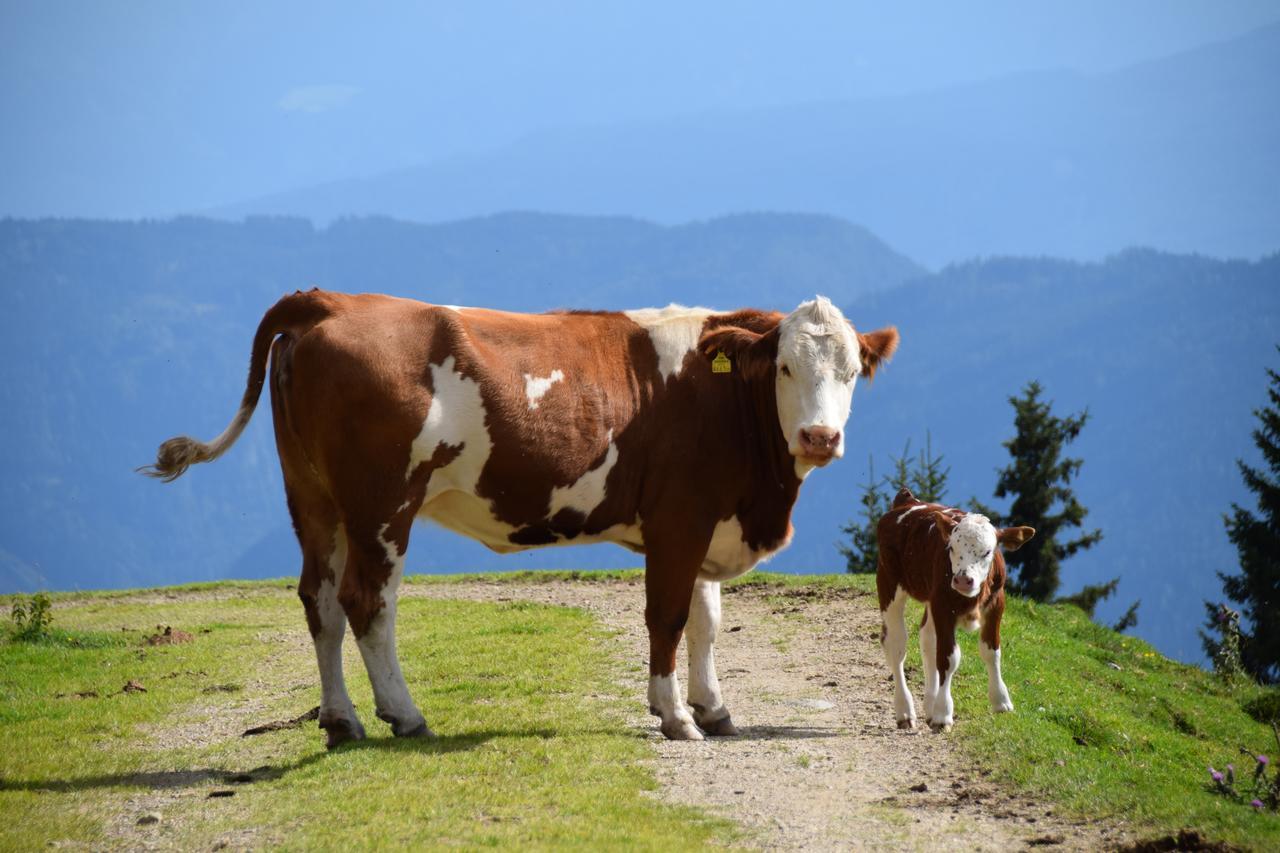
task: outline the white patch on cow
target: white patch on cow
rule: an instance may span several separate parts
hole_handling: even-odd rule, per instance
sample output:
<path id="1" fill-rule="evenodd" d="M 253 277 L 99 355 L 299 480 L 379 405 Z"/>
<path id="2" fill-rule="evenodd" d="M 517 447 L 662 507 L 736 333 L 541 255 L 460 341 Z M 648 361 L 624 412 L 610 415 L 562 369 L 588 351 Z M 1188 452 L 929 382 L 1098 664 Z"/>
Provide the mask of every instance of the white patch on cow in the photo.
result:
<path id="1" fill-rule="evenodd" d="M 724 706 L 714 660 L 714 646 L 721 619 L 720 583 L 699 578 L 695 583 L 685 633 L 689 665 L 689 680 L 688 691 L 689 705 L 694 706 L 698 722 L 711 723 L 729 717 L 729 710 Z"/>
<path id="2" fill-rule="evenodd" d="M 996 713 L 1013 711 L 1014 709 L 1007 687 L 1003 681 L 1001 673 L 1001 652 L 999 648 L 993 649 L 988 646 L 985 641 L 979 640 L 979 654 L 987 668 L 989 677 L 989 699 L 991 710 Z"/>
<path id="3" fill-rule="evenodd" d="M 790 538 L 773 550 L 754 550 L 745 540 L 745 533 L 737 516 L 717 522 L 706 558 L 698 576 L 707 580 L 722 581 L 732 579 L 748 572 L 790 544 Z"/>
<path id="4" fill-rule="evenodd" d="M 997 540 L 995 528 L 984 515 L 969 514 L 961 518 L 949 537 L 948 552 L 951 564 L 953 589 L 969 597 L 976 597 L 990 572 Z M 973 588 L 958 588 L 954 584 L 961 576 L 973 580 Z"/>
<path id="5" fill-rule="evenodd" d="M 791 453 L 796 456 L 802 456 L 801 430 L 820 428 L 832 429 L 841 434 L 833 450 L 833 458 L 842 457 L 844 450 L 844 428 L 849 417 L 851 402 L 857 376 L 861 372 L 860 347 L 854 330 L 839 310 L 823 296 L 802 304 L 780 322 L 775 376 L 779 422 Z"/>
<path id="6" fill-rule="evenodd" d="M 679 375 L 687 354 L 695 350 L 705 321 L 714 312 L 709 309 L 696 307 L 692 308 L 672 304 L 663 309 L 650 308 L 623 312 L 631 320 L 646 329 L 658 356 L 660 372 L 666 380 Z"/>
<path id="7" fill-rule="evenodd" d="M 575 482 L 567 486 L 554 488 L 551 493 L 548 518 L 553 518 L 560 510 L 568 508 L 588 516 L 605 499 L 607 476 L 618 460 L 619 452 L 617 446 L 613 441 L 613 433 L 611 429 L 607 437 L 608 445 L 605 457 L 601 464 L 585 473 Z"/>
<path id="8" fill-rule="evenodd" d="M 667 675 L 650 675 L 648 698 L 651 712 L 660 717 L 662 731 L 669 738 L 676 740 L 702 740 L 703 736 L 696 725 L 680 694 L 680 687 L 677 675 L 673 672 Z"/>
<path id="9" fill-rule="evenodd" d="M 412 443 L 406 479 L 422 464 L 430 460 L 441 445 L 461 447 L 461 452 L 448 464 L 432 473 L 425 501 L 430 502 L 436 495 L 449 490 L 458 490 L 474 495 L 480 474 L 492 451 L 493 444 L 486 425 L 486 413 L 479 384 L 456 371 L 456 360 L 451 354 L 439 365 L 430 365 L 434 391 L 422 429 Z"/>
<path id="10" fill-rule="evenodd" d="M 900 513 L 896 523 L 900 524 L 905 520 L 908 515 L 915 511 L 932 506 L 928 504 L 917 504 L 903 510 L 899 510 Z"/>
<path id="11" fill-rule="evenodd" d="M 553 384 L 564 379 L 564 373 L 556 368 L 548 377 L 536 377 L 530 374 L 524 374 L 526 395 L 530 409 L 535 411 L 538 407 L 541 399 L 550 389 Z"/>
<path id="12" fill-rule="evenodd" d="M 441 305 L 437 306 L 452 311 L 456 313 L 461 313 L 462 311 L 469 310 L 468 306 L 448 305 Z"/>

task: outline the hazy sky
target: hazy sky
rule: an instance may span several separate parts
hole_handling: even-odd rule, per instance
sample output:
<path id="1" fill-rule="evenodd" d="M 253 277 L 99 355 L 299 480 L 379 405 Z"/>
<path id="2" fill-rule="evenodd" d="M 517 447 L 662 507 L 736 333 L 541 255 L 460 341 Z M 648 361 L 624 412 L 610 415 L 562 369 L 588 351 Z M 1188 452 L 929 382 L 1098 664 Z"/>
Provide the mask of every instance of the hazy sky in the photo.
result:
<path id="1" fill-rule="evenodd" d="M 157 215 L 189 210 L 502 145 L 535 130 L 935 88 L 1029 69 L 1105 70 L 1233 36 L 1280 19 L 1275 2 L 1071 2 L 754 4 L 738 2 L 629 4 L 586 2 L 403 4 L 120 2 L 6 2 L 0 8 L 0 151 L 10 176 L 0 186 L 0 215 Z"/>

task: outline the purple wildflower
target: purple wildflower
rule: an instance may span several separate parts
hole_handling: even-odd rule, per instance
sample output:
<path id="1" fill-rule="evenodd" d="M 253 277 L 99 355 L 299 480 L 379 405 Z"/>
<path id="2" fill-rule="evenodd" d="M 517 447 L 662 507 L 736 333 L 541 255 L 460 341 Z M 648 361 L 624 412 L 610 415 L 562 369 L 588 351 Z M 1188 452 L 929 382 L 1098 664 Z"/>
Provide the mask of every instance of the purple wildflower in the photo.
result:
<path id="1" fill-rule="evenodd" d="M 1256 758 L 1257 763 L 1265 767 L 1269 764 L 1269 760 L 1268 756 L 1264 755 L 1257 755 Z"/>
<path id="2" fill-rule="evenodd" d="M 1215 783 L 1222 783 L 1224 779 L 1223 773 L 1211 769 L 1211 777 Z"/>
<path id="3" fill-rule="evenodd" d="M 1263 808 L 1264 804 L 1261 800 L 1255 799 L 1249 804 L 1254 808 L 1259 810 Z"/>

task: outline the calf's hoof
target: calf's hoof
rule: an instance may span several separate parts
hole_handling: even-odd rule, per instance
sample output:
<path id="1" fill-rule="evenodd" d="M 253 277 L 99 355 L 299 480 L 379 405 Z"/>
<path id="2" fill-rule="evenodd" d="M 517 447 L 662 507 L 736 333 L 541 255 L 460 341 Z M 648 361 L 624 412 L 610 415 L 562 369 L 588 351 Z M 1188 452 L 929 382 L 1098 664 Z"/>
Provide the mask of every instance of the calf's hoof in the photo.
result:
<path id="1" fill-rule="evenodd" d="M 703 734 L 691 719 L 683 719 L 677 718 L 670 720 L 664 720 L 661 725 L 660 730 L 667 739 L 675 741 L 700 741 L 704 739 Z"/>
<path id="2" fill-rule="evenodd" d="M 949 722 L 938 722 L 930 721 L 929 725 L 932 730 L 937 733 L 946 733 L 951 732 L 953 728 L 953 724 Z"/>
<path id="3" fill-rule="evenodd" d="M 914 719 L 907 718 L 909 719 L 899 719 L 897 722 L 897 728 L 900 730 L 914 730 L 916 723 Z"/>
<path id="4" fill-rule="evenodd" d="M 739 731 L 732 721 L 730 715 L 726 715 L 718 720 L 705 722 L 699 720 L 698 725 L 704 734 L 715 737 L 725 737 L 738 735 Z"/>
<path id="5" fill-rule="evenodd" d="M 421 737 L 434 738 L 435 736 L 421 717 L 416 720 L 405 721 L 381 710 L 376 710 L 376 717 L 392 726 L 393 736 L 401 738 L 410 738 Z"/>
<path id="6" fill-rule="evenodd" d="M 331 750 L 348 741 L 357 741 L 365 739 L 366 735 L 362 725 L 358 721 L 341 718 L 337 718 L 329 720 L 321 720 L 320 726 L 327 734 L 326 747 Z"/>

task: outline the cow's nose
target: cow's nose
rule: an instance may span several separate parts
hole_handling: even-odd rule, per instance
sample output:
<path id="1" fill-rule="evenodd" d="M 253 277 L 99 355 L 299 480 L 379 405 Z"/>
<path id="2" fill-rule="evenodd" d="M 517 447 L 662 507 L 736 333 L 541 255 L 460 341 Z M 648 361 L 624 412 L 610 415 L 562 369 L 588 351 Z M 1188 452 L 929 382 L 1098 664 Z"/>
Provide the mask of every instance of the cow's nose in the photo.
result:
<path id="1" fill-rule="evenodd" d="M 839 444 L 840 434 L 839 430 L 828 427 L 817 426 L 801 429 L 800 434 L 801 444 L 806 453 L 819 456 L 832 455 Z"/>
<path id="2" fill-rule="evenodd" d="M 962 590 L 970 590 L 975 587 L 976 582 L 971 576 L 962 574 L 956 576 L 953 580 L 953 586 Z"/>

